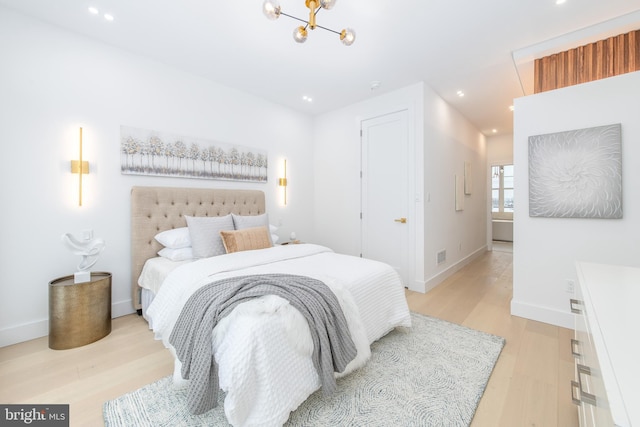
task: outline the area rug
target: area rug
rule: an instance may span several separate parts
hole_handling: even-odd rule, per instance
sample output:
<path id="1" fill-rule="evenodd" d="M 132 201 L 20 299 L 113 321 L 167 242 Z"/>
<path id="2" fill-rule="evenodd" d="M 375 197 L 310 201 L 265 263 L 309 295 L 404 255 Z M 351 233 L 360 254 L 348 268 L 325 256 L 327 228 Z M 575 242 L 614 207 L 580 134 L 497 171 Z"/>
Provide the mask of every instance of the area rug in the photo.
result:
<path id="1" fill-rule="evenodd" d="M 338 392 L 324 397 L 320 391 L 316 392 L 291 414 L 286 426 L 422 426 L 469 426 L 505 341 L 501 337 L 474 330 L 435 318 L 412 313 L 412 328 L 393 331 L 372 345 L 372 358 L 363 368 L 338 381 Z M 224 393 L 219 393 L 219 406 L 200 416 L 190 415 L 186 408 L 186 390 L 172 390 L 170 376 L 104 404 L 103 413 L 106 427 L 161 427 L 228 426 L 223 409 Z"/>

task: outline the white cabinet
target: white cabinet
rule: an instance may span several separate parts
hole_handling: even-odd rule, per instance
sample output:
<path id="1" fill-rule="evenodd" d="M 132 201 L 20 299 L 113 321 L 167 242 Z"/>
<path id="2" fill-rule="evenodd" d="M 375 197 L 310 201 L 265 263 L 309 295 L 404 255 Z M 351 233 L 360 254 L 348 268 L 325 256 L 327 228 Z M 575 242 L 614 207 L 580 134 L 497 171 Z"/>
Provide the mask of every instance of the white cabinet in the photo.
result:
<path id="1" fill-rule="evenodd" d="M 575 381 L 571 382 L 574 402 L 579 405 L 580 426 L 640 426 L 640 371 L 638 367 L 640 360 L 640 318 L 637 307 L 640 300 L 640 268 L 586 263 L 576 263 L 579 282 L 574 299 L 571 300 L 571 309 L 575 314 L 575 338 L 571 345 L 576 361 Z"/>

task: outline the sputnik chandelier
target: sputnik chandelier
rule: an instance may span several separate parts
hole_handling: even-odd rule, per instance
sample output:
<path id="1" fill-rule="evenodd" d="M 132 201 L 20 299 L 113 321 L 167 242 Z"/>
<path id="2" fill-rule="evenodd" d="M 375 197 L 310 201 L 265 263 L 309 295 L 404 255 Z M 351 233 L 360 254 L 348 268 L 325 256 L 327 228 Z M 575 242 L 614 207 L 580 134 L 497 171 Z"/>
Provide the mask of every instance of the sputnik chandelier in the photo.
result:
<path id="1" fill-rule="evenodd" d="M 293 34 L 294 40 L 299 43 L 305 43 L 308 34 L 307 29 L 313 30 L 317 27 L 339 35 L 341 40 L 344 45 L 348 46 L 352 45 L 355 40 L 355 31 L 350 28 L 343 29 L 339 32 L 316 24 L 316 16 L 321 8 L 328 10 L 332 9 L 337 0 L 305 0 L 305 4 L 309 11 L 309 17 L 308 21 L 282 12 L 281 8 L 277 0 L 265 0 L 263 4 L 263 12 L 268 19 L 273 20 L 277 19 L 281 15 L 303 22 L 306 25 L 296 27 Z"/>

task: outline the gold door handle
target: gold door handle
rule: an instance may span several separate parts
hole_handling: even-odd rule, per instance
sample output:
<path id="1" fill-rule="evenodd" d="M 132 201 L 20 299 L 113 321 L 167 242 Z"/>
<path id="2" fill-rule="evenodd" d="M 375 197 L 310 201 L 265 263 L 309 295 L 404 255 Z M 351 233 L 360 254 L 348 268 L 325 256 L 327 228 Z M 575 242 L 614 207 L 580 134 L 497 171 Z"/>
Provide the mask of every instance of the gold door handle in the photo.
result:
<path id="1" fill-rule="evenodd" d="M 399 222 L 404 224 L 405 223 L 407 222 L 407 219 L 403 217 L 402 218 L 396 219 L 394 219 L 395 222 Z"/>

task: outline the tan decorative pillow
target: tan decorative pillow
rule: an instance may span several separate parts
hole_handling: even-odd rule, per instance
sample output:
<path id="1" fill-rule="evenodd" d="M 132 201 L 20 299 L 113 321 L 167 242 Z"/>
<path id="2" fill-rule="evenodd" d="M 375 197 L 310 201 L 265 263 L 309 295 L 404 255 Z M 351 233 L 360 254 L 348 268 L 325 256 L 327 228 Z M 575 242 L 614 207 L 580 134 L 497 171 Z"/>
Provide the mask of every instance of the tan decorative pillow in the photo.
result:
<path id="1" fill-rule="evenodd" d="M 239 230 L 220 231 L 220 235 L 227 253 L 267 248 L 273 246 L 269 237 L 268 227 L 262 226 L 258 227 L 246 228 Z"/>

